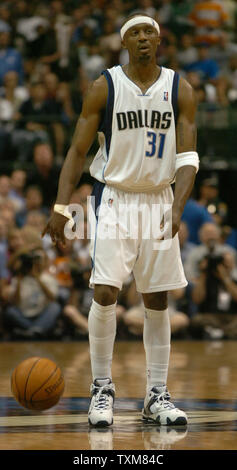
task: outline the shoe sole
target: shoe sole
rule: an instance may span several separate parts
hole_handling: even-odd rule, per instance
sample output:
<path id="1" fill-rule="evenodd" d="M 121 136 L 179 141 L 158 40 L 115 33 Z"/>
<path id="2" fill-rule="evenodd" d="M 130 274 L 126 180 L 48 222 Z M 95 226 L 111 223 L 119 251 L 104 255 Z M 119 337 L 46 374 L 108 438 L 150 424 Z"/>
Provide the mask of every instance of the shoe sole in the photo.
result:
<path id="1" fill-rule="evenodd" d="M 187 426 L 187 419 L 184 417 L 177 417 L 175 421 L 171 421 L 167 416 L 166 423 L 161 423 L 159 417 L 157 420 L 150 418 L 152 417 L 147 417 L 143 415 L 142 417 L 143 421 L 147 422 L 148 423 L 153 423 L 157 425 L 164 426 Z"/>
<path id="2" fill-rule="evenodd" d="M 107 427 L 112 425 L 113 423 L 113 419 L 111 423 L 109 423 L 106 421 L 98 421 L 97 423 L 93 423 L 89 420 L 91 419 L 88 419 L 89 424 L 94 427 Z"/>

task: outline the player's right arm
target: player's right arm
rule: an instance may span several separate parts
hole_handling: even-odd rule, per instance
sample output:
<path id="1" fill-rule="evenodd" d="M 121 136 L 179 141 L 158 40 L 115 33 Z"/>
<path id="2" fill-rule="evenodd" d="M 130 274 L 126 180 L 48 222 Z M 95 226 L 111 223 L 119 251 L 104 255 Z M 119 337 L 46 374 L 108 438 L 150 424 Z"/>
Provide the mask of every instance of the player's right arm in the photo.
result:
<path id="1" fill-rule="evenodd" d="M 86 155 L 94 140 L 100 124 L 106 106 L 108 90 L 107 86 L 107 82 L 103 74 L 90 87 L 83 103 L 81 115 L 78 120 L 72 141 L 60 174 L 56 204 L 67 205 L 69 204 L 72 194 L 78 183 L 83 172 Z M 42 237 L 49 232 L 53 242 L 60 241 L 65 244 L 64 231 L 64 226 L 68 219 L 64 215 L 54 212 L 42 233 Z"/>

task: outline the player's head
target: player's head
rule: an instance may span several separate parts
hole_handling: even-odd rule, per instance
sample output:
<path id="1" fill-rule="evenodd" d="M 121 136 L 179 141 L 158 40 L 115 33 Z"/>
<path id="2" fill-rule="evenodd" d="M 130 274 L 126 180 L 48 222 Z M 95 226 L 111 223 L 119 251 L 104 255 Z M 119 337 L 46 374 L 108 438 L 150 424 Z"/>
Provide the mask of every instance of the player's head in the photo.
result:
<path id="1" fill-rule="evenodd" d="M 120 32 L 122 44 L 122 47 L 128 49 L 130 59 L 132 58 L 136 59 L 140 62 L 146 62 L 155 57 L 158 45 L 160 44 L 160 29 L 158 23 L 152 18 L 150 16 L 143 13 L 137 13 L 132 15 L 126 19 L 121 28 Z"/>

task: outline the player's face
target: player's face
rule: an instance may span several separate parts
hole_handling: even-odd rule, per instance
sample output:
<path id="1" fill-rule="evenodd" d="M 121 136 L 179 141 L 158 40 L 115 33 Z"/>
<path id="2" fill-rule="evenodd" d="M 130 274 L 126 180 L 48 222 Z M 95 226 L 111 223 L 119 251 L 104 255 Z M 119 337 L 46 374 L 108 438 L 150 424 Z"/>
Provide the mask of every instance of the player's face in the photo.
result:
<path id="1" fill-rule="evenodd" d="M 160 44 L 160 39 L 157 30 L 152 26 L 144 23 L 144 24 L 137 25 L 129 29 L 125 34 L 124 39 L 122 42 L 122 46 L 128 49 L 130 59 L 137 59 L 141 62 L 150 60 L 150 59 L 155 57 L 158 45 Z"/>

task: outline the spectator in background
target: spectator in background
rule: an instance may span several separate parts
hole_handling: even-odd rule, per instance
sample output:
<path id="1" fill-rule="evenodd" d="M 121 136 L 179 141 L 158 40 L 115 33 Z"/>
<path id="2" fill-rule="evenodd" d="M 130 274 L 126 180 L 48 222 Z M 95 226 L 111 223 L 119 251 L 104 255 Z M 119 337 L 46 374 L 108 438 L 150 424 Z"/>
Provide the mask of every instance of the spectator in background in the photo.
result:
<path id="1" fill-rule="evenodd" d="M 218 43 L 219 38 L 221 33 L 221 28 L 227 24 L 228 16 L 221 2 L 213 0 L 202 0 L 195 3 L 193 9 L 190 14 L 190 19 L 192 20 L 195 27 L 195 38 L 197 43 L 206 42 L 211 45 Z"/>
<path id="2" fill-rule="evenodd" d="M 181 221 L 178 233 L 179 240 L 181 253 L 181 257 L 183 264 L 184 264 L 187 258 L 190 253 L 194 248 L 196 245 L 188 240 L 189 236 L 189 233 L 187 224 L 183 221 Z"/>
<path id="3" fill-rule="evenodd" d="M 26 174 L 25 170 L 17 169 L 12 171 L 10 179 L 11 188 L 9 194 L 9 199 L 13 201 L 15 208 L 16 212 L 17 212 L 24 209 L 25 207 L 25 201 L 24 192 L 26 180 Z"/>
<path id="4" fill-rule="evenodd" d="M 16 214 L 16 223 L 17 227 L 22 228 L 26 223 L 28 214 L 32 211 L 36 211 L 40 212 L 45 215 L 49 215 L 48 214 L 47 208 L 43 206 L 43 197 L 41 189 L 37 186 L 28 186 L 25 192 L 25 202 L 26 204 L 24 209 Z"/>
<path id="5" fill-rule="evenodd" d="M 57 104 L 58 108 L 55 109 L 55 114 L 62 114 L 62 121 L 67 125 L 69 121 L 75 117 L 73 110 L 72 102 L 68 85 L 64 82 L 60 82 L 56 74 L 50 72 L 43 76 L 43 81 L 46 88 L 46 100 L 50 101 L 51 100 Z"/>
<path id="6" fill-rule="evenodd" d="M 11 186 L 10 178 L 6 175 L 0 175 L 0 205 L 3 205 L 7 200 L 9 198 Z"/>
<path id="7" fill-rule="evenodd" d="M 206 43 L 199 43 L 197 46 L 198 55 L 197 60 L 191 63 L 187 64 L 184 68 L 186 72 L 197 72 L 200 76 L 202 83 L 210 83 L 214 85 L 217 85 L 217 80 L 219 76 L 219 67 L 214 59 L 210 58 L 209 53 L 209 45 Z"/>
<path id="8" fill-rule="evenodd" d="M 237 44 L 233 42 L 230 41 L 230 37 L 228 32 L 226 31 L 221 31 L 221 33 L 219 37 L 218 43 L 210 49 L 210 57 L 215 60 L 218 65 L 220 72 L 221 73 L 226 70 L 229 61 L 232 56 L 237 55 Z"/>
<path id="9" fill-rule="evenodd" d="M 190 198 L 185 205 L 182 217 L 182 221 L 186 222 L 188 228 L 189 234 L 189 239 L 188 237 L 189 242 L 196 244 L 200 244 L 199 233 L 200 229 L 204 223 L 210 222 L 214 221 L 211 216 L 206 209 L 197 202 L 194 199 Z"/>
<path id="10" fill-rule="evenodd" d="M 18 129 L 14 130 L 12 137 L 12 144 L 18 156 L 18 160 L 24 163 L 29 160 L 32 153 L 33 147 L 37 140 L 46 141 L 48 140 L 47 124 L 49 119 L 47 106 L 46 105 L 46 90 L 42 82 L 31 83 L 30 90 L 30 98 L 23 103 L 20 108 L 17 116 L 18 124 Z"/>
<path id="11" fill-rule="evenodd" d="M 8 276 L 7 264 L 8 260 L 8 256 L 7 235 L 7 227 L 5 222 L 1 217 L 1 210 L 0 213 L 0 280 L 2 279 L 6 279 Z"/>
<path id="12" fill-rule="evenodd" d="M 12 203 L 13 202 L 9 200 L 0 205 L 0 210 L 1 218 L 5 221 L 7 228 L 7 230 L 10 230 L 15 227 L 15 211 L 14 204 Z"/>
<path id="13" fill-rule="evenodd" d="M 226 68 L 222 71 L 221 80 L 221 84 L 223 92 L 223 93 L 227 99 L 227 102 L 232 106 L 236 108 L 237 104 L 237 53 L 233 55 L 232 54 L 229 60 Z"/>
<path id="14" fill-rule="evenodd" d="M 220 339 L 224 337 L 231 339 L 237 339 L 237 272 L 234 254 L 226 251 L 221 257 L 205 257 L 200 260 L 199 267 L 199 274 L 195 281 L 192 294 L 194 302 L 198 305 L 198 313 L 191 321 L 191 330 L 194 336 L 200 338 Z"/>
<path id="15" fill-rule="evenodd" d="M 8 259 L 19 249 L 23 246 L 24 242 L 23 236 L 23 232 L 18 228 L 13 227 L 15 228 L 10 229 L 8 233 L 7 243 L 8 249 Z"/>
<path id="16" fill-rule="evenodd" d="M 119 56 L 121 49 L 121 40 L 119 32 L 116 29 L 116 25 L 110 21 L 106 21 L 103 26 L 103 33 L 99 41 L 100 47 L 101 52 L 106 62 L 106 67 L 111 67 L 119 63 Z"/>
<path id="17" fill-rule="evenodd" d="M 47 142 L 42 142 L 36 144 L 33 151 L 33 159 L 34 165 L 33 169 L 29 172 L 27 180 L 27 186 L 32 185 L 37 185 L 41 190 L 43 198 L 43 206 L 50 207 L 56 198 L 57 190 L 57 183 L 59 171 L 57 167 L 54 164 L 54 158 L 52 148 Z"/>
<path id="18" fill-rule="evenodd" d="M 46 263 L 45 254 L 39 245 L 29 251 L 29 246 L 25 246 L 18 251 L 11 264 L 11 268 L 14 277 L 11 282 L 10 289 L 8 288 L 5 298 L 7 305 L 3 310 L 3 320 L 5 327 L 9 333 L 13 333 L 14 337 L 19 338 L 31 339 L 36 338 L 47 338 L 52 332 L 56 326 L 57 320 L 61 311 L 60 305 L 56 302 L 58 290 L 57 282 L 46 270 Z"/>
<path id="19" fill-rule="evenodd" d="M 14 71 L 18 74 L 19 84 L 22 85 L 24 80 L 24 74 L 22 58 L 21 54 L 14 48 L 9 46 L 10 42 L 10 38 L 11 28 L 5 21 L 0 20 L 0 86 L 4 85 L 4 77 L 8 71 Z"/>
<path id="20" fill-rule="evenodd" d="M 228 214 L 227 206 L 224 202 L 220 200 L 219 195 L 218 181 L 216 177 L 212 177 L 203 180 L 200 187 L 199 196 L 198 202 L 208 210 L 216 224 L 220 226 L 224 224 L 226 221 Z"/>
<path id="21" fill-rule="evenodd" d="M 177 58 L 179 62 L 181 67 L 185 67 L 186 66 L 197 61 L 198 59 L 198 55 L 196 47 L 194 47 L 193 42 L 193 36 L 190 34 L 186 33 L 181 36 L 180 45 L 181 47 L 177 53 Z"/>
<path id="22" fill-rule="evenodd" d="M 18 84 L 19 80 L 18 75 L 16 71 L 9 71 L 4 75 L 3 80 L 3 85 L 0 89 L 0 96 L 4 99 L 5 105 L 5 119 L 8 120 L 14 119 L 16 113 L 19 109 L 22 103 L 29 98 L 29 94 L 28 90 L 25 86 L 21 86 Z"/>
<path id="23" fill-rule="evenodd" d="M 94 44 L 90 45 L 87 50 L 87 55 L 83 60 L 83 67 L 87 76 L 90 82 L 96 79 L 106 67 L 105 59 L 102 57 L 100 46 L 98 42 L 94 42 Z"/>
<path id="24" fill-rule="evenodd" d="M 233 253 L 236 255 L 235 251 L 229 246 L 225 244 L 221 244 L 220 239 L 221 232 L 219 227 L 213 223 L 205 223 L 201 228 L 199 233 L 201 244 L 193 249 L 187 257 L 184 267 L 186 276 L 188 281 L 195 282 L 195 279 L 199 276 L 200 272 L 200 261 L 206 257 L 213 258 L 224 255 L 227 252 Z"/>
<path id="25" fill-rule="evenodd" d="M 60 53 L 58 47 L 56 32 L 54 28 L 54 19 L 53 17 L 46 22 L 42 22 L 38 25 L 37 30 L 38 35 L 36 39 L 27 45 L 29 49 L 28 55 L 31 59 L 38 66 L 39 70 L 44 70 L 44 66 L 49 67 L 49 70 L 54 73 L 58 73 L 59 69 L 59 65 Z"/>

